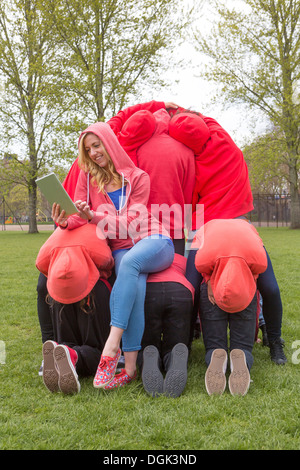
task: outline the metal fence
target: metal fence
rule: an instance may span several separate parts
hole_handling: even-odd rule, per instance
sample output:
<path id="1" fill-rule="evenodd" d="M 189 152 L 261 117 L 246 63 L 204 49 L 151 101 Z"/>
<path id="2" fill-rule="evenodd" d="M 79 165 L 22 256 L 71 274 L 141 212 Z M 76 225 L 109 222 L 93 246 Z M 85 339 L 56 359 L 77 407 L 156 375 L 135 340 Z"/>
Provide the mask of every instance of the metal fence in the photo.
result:
<path id="1" fill-rule="evenodd" d="M 270 194 L 258 193 L 253 195 L 254 210 L 250 213 L 248 215 L 252 223 L 259 226 L 274 226 L 272 227 L 287 226 L 290 224 L 291 215 L 290 202 L 290 196 L 285 194 L 277 195 L 279 194 Z M 3 200 L 0 206 L 0 224 L 19 224 L 29 220 L 26 216 L 20 217 L 15 217 L 9 205 L 5 208 L 6 205 Z M 40 222 L 50 220 L 52 219 L 43 218 L 39 216 L 38 219 Z"/>
<path id="2" fill-rule="evenodd" d="M 272 226 L 276 227 L 283 226 L 287 226 L 290 224 L 291 214 L 290 202 L 291 200 L 290 196 L 285 194 L 263 194 L 253 194 L 253 199 L 254 209 L 249 215 L 250 219 L 255 225 L 262 226 Z"/>

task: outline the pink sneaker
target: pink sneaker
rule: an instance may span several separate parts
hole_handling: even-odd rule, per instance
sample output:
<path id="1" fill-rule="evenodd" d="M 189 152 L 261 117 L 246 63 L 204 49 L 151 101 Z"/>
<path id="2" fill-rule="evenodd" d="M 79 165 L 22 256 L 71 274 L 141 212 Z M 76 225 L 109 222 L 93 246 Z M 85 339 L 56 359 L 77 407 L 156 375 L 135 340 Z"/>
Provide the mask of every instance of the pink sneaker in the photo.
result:
<path id="1" fill-rule="evenodd" d="M 101 356 L 100 362 L 97 369 L 93 382 L 94 388 L 102 388 L 109 384 L 114 378 L 118 362 L 121 355 L 121 350 L 119 349 L 116 355 L 112 358 L 108 356 Z"/>
<path id="2" fill-rule="evenodd" d="M 105 385 L 104 389 L 106 390 L 110 390 L 116 388 L 118 388 L 124 386 L 128 384 L 133 380 L 135 379 L 137 374 L 135 373 L 133 377 L 131 377 L 127 374 L 125 369 L 121 369 L 121 372 L 115 375 L 113 379 L 109 384 Z"/>

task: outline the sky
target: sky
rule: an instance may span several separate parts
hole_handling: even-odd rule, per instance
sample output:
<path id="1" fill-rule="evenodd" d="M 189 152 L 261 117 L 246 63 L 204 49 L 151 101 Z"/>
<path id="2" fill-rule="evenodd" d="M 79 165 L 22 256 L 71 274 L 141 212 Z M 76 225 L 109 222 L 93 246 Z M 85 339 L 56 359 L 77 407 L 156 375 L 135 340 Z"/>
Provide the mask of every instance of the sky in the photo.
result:
<path id="1" fill-rule="evenodd" d="M 245 106 L 230 105 L 226 102 L 226 110 L 223 104 L 216 105 L 212 105 L 211 100 L 214 93 L 214 83 L 206 81 L 199 77 L 199 72 L 203 67 L 206 57 L 195 50 L 194 46 L 186 42 L 176 51 L 177 57 L 185 58 L 187 63 L 190 60 L 191 64 L 182 69 L 175 71 L 178 84 L 173 85 L 169 92 L 166 89 L 163 94 L 153 97 L 153 99 L 161 101 L 173 101 L 183 107 L 192 109 L 200 112 L 217 120 L 231 136 L 235 140 L 238 145 L 242 145 L 266 129 L 266 124 L 256 111 L 251 111 Z M 198 28 L 202 30 L 208 27 L 209 13 L 210 15 L 208 1 L 206 0 L 199 19 L 195 25 Z M 180 0 L 187 5 L 194 0 Z M 244 118 L 247 114 L 247 119 Z"/>

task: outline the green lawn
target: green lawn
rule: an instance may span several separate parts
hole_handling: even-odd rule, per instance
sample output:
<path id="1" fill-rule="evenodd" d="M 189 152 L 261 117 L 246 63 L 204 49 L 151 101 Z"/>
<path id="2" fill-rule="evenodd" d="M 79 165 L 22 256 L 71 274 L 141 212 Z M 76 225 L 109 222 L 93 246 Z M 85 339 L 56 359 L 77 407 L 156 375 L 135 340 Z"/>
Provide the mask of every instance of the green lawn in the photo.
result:
<path id="1" fill-rule="evenodd" d="M 194 341 L 189 364 L 188 382 L 184 393 L 177 399 L 162 397 L 154 399 L 145 393 L 140 379 L 126 388 L 110 392 L 99 391 L 93 388 L 92 379 L 81 380 L 81 393 L 75 396 L 64 396 L 60 394 L 51 394 L 44 386 L 38 372 L 41 361 L 41 341 L 36 308 L 36 287 L 38 272 L 35 267 L 35 259 L 39 249 L 51 232 L 44 232 L 34 235 L 23 232 L 0 232 L 0 268 L 1 290 L 0 319 L 0 341 L 5 342 L 6 360 L 0 367 L 0 450 L 30 449 L 103 450 L 177 450 L 268 449 L 272 450 L 300 449 L 299 422 L 300 404 L 299 397 L 300 357 L 293 343 L 300 340 L 299 313 L 300 309 L 300 231 L 293 231 L 286 228 L 260 228 L 259 231 L 270 255 L 281 290 L 284 309 L 283 334 L 286 344 L 287 366 L 278 366 L 270 362 L 268 349 L 259 344 L 255 344 L 254 351 L 255 362 L 251 374 L 253 382 L 246 397 L 232 397 L 228 390 L 220 397 L 209 397 L 205 390 L 204 379 L 205 371 L 203 340 Z"/>

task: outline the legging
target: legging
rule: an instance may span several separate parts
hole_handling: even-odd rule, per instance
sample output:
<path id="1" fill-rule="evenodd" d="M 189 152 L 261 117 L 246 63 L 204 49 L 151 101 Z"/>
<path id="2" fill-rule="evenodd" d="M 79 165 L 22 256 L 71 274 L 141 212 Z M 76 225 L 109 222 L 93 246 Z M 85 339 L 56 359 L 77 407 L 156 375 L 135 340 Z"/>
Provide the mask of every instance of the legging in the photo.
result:
<path id="1" fill-rule="evenodd" d="M 141 342 L 144 330 L 144 305 L 146 289 L 146 285 L 148 273 L 159 272 L 169 267 L 173 261 L 174 255 L 174 246 L 172 241 L 166 237 L 159 237 L 154 235 L 143 239 L 129 249 L 116 250 L 113 254 L 115 262 L 115 269 L 117 277 L 112 290 L 110 299 L 111 321 L 111 325 L 125 330 L 122 336 L 122 348 L 124 352 L 131 351 L 137 351 L 141 349 Z"/>

